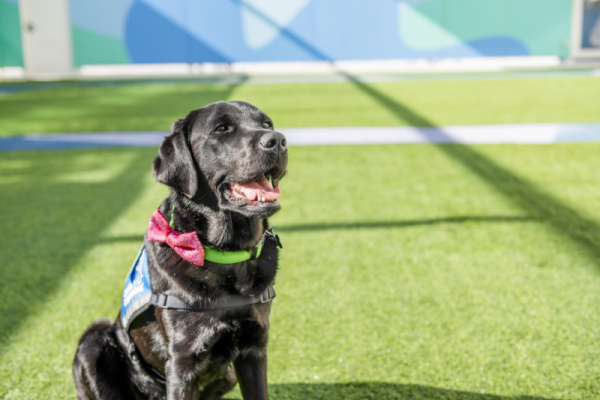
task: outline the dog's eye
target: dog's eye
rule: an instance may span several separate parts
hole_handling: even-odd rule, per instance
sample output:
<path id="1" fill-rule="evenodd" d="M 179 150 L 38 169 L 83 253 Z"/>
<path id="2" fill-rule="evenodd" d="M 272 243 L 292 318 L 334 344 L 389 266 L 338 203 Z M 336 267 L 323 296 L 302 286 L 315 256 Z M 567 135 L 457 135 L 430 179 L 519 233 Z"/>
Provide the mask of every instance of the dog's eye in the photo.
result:
<path id="1" fill-rule="evenodd" d="M 267 129 L 272 129 L 273 127 L 273 125 L 271 121 L 266 121 L 262 123 L 263 127 Z"/>
<path id="2" fill-rule="evenodd" d="M 217 126 L 215 130 L 215 131 L 220 132 L 224 132 L 228 130 L 228 127 L 226 125 L 220 124 L 222 125 Z"/>

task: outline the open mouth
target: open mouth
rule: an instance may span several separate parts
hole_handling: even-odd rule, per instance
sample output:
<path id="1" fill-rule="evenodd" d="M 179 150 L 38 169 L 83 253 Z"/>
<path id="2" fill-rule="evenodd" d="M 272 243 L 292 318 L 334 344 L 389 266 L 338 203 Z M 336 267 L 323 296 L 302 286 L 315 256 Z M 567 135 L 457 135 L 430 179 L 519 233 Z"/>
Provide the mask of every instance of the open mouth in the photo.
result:
<path id="1" fill-rule="evenodd" d="M 273 177 L 278 175 L 275 170 L 270 170 L 247 182 L 230 182 L 226 188 L 224 193 L 226 197 L 230 202 L 235 204 L 258 205 L 267 205 L 272 203 L 276 203 L 281 194 L 278 184 L 278 180 Z"/>

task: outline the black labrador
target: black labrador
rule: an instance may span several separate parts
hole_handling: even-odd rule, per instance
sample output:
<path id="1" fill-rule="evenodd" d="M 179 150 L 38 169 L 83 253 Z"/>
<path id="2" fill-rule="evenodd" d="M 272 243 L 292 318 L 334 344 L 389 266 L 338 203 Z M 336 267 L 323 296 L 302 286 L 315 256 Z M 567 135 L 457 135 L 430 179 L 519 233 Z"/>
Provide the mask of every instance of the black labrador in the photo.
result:
<path id="1" fill-rule="evenodd" d="M 169 135 L 163 140 L 153 166 L 154 179 L 171 187 L 171 193 L 159 207 L 162 224 L 171 226 L 163 236 L 192 235 L 202 244 L 195 256 L 187 257 L 195 251 L 185 239 L 179 246 L 150 239 L 150 227 L 143 243 L 145 262 L 150 274 L 152 298 L 131 321 L 124 321 L 122 309 L 114 323 L 104 320 L 92 323 L 80 340 L 73 366 L 73 377 L 79 399 L 219 399 L 238 382 L 244 399 L 267 399 L 267 342 L 273 283 L 277 269 L 279 241 L 266 220 L 280 209 L 278 182 L 286 173 L 287 151 L 285 136 L 274 130 L 271 120 L 257 108 L 245 102 L 218 102 L 191 112 L 188 116 L 175 122 Z"/>

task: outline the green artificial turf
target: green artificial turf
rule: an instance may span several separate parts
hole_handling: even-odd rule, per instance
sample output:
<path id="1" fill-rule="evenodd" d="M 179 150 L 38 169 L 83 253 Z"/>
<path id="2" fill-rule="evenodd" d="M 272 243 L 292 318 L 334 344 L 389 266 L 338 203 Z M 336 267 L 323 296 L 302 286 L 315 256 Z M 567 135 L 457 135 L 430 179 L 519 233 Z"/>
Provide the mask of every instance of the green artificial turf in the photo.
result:
<path id="1" fill-rule="evenodd" d="M 282 183 L 282 211 L 271 220 L 283 242 L 269 348 L 269 380 L 272 399 L 432 399 L 436 400 L 593 399 L 600 397 L 600 314 L 600 196 L 600 143 L 533 146 L 499 145 L 481 146 L 439 145 L 291 147 L 289 173 Z M 151 178 L 151 164 L 157 149 L 107 149 L 75 151 L 0 153 L 0 201 L 3 211 L 0 280 L 0 399 L 75 399 L 69 370 L 78 339 L 90 321 L 117 315 L 125 275 L 139 248 L 149 216 L 168 192 Z M 220 99 L 238 99 L 255 103 L 272 116 L 278 126 L 446 125 L 530 122 L 598 122 L 598 78 L 542 78 L 527 80 L 497 80 L 261 85 L 158 84 L 35 91 L 0 95 L 0 135 L 54 132 L 164 130 L 189 110 Z"/>
<path id="2" fill-rule="evenodd" d="M 597 102 L 600 91 L 600 79 L 593 77 L 559 77 L 555 78 L 386 82 L 368 83 L 353 81 L 342 83 L 266 84 L 243 84 L 236 85 L 180 83 L 157 83 L 94 87 L 73 87 L 12 93 L 0 96 L 0 137 L 25 133 L 168 130 L 173 121 L 186 115 L 188 111 L 218 100 L 244 100 L 257 105 L 269 114 L 280 127 L 438 125 L 486 124 L 552 122 L 600 122 L 600 107 Z M 428 115 L 426 120 L 419 115 Z"/>
<path id="3" fill-rule="evenodd" d="M 269 380 L 272 399 L 431 399 L 435 400 L 596 399 L 600 394 L 600 256 L 599 143 L 537 146 L 499 145 L 482 146 L 430 145 L 291 147 L 289 173 L 282 183 L 282 211 L 271 220 L 283 242 L 269 346 Z M 3 210 L 0 280 L 0 399 L 75 399 L 69 371 L 79 336 L 91 321 L 104 317 L 113 319 L 118 311 L 124 278 L 139 247 L 150 214 L 168 192 L 153 181 L 150 170 L 157 149 L 108 149 L 101 150 L 1 153 L 0 158 L 0 200 Z"/>

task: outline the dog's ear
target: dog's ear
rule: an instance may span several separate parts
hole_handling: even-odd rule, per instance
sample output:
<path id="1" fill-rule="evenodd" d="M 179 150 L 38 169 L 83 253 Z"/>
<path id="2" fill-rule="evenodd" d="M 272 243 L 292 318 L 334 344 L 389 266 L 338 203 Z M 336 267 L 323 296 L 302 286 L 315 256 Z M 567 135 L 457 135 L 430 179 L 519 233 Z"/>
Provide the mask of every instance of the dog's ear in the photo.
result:
<path id="1" fill-rule="evenodd" d="M 159 148 L 159 154 L 155 159 L 153 163 L 153 176 L 159 182 L 169 186 L 175 190 L 184 193 L 187 197 L 191 198 L 196 194 L 198 187 L 198 178 L 194 160 L 187 142 L 186 135 L 186 131 L 188 127 L 187 118 L 177 120 L 172 126 L 170 134 L 164 138 L 162 143 Z"/>

